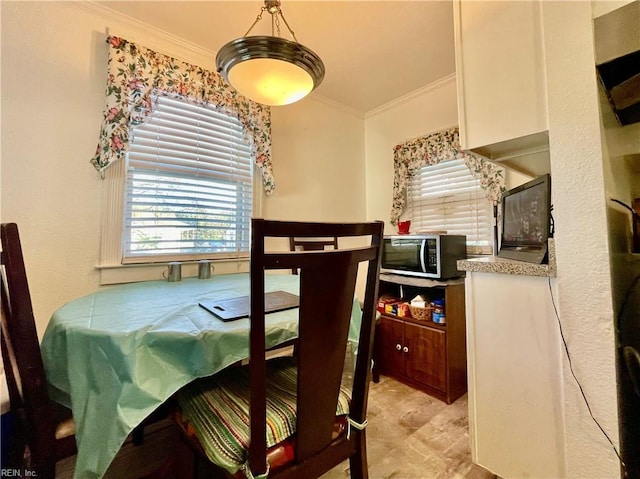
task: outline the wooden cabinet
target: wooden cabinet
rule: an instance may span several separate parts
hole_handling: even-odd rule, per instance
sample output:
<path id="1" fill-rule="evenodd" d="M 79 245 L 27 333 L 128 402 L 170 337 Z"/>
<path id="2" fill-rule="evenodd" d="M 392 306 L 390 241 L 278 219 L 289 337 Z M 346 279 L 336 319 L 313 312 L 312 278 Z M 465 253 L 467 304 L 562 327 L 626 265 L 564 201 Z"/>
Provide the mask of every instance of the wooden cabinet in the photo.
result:
<path id="1" fill-rule="evenodd" d="M 526 155 L 538 161 L 548 161 L 548 135 L 547 106 L 541 4 L 540 0 L 514 1 L 490 1 L 476 2 L 461 0 L 454 0 L 454 14 L 458 108 L 460 127 L 460 141 L 463 149 L 471 149 L 498 161 L 500 157 Z"/>
<path id="2" fill-rule="evenodd" d="M 407 323 L 405 329 L 405 339 L 407 346 L 406 375 L 421 383 L 427 384 L 445 393 L 447 392 L 446 369 L 446 334 L 444 331 Z"/>
<path id="3" fill-rule="evenodd" d="M 402 350 L 405 345 L 405 338 L 404 329 L 405 321 L 383 315 L 380 319 L 376 333 L 376 348 L 378 352 L 376 356 L 379 363 L 378 368 L 383 370 L 386 374 L 405 376 L 405 355 Z"/>
<path id="4" fill-rule="evenodd" d="M 466 392 L 466 346 L 464 284 L 462 279 L 441 282 L 429 280 L 381 274 L 380 292 L 410 299 L 417 294 L 422 294 L 431 299 L 444 299 L 446 324 L 437 324 L 430 321 L 402 318 L 386 314 L 381 315 L 376 332 L 375 366 L 379 372 L 396 378 L 428 393 L 448 403 L 453 402 Z"/>
<path id="5" fill-rule="evenodd" d="M 441 360 L 446 353 L 446 339 L 444 331 L 420 324 L 414 324 L 405 320 L 382 315 L 380 326 L 381 334 L 381 348 L 383 368 L 389 374 L 406 377 L 434 388 L 443 393 L 446 391 L 446 361 Z"/>

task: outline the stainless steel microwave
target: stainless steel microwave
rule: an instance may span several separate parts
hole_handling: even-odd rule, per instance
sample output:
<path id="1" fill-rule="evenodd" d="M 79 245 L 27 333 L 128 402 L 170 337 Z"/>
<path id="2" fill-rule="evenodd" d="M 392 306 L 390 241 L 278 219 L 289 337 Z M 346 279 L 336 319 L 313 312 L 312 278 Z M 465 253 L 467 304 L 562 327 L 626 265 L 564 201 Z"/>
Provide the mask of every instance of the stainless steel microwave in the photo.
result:
<path id="1" fill-rule="evenodd" d="M 466 236 L 462 235 L 395 235 L 393 236 L 385 236 L 383 240 L 381 272 L 438 279 L 443 279 L 461 276 L 464 273 L 457 271 L 456 260 L 466 258 Z"/>

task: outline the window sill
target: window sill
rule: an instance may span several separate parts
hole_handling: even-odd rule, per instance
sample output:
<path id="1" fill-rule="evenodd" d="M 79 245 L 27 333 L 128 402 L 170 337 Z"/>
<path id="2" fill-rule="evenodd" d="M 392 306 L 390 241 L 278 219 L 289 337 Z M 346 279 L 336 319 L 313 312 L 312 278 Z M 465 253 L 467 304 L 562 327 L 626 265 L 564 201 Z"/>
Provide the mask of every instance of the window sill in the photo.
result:
<path id="1" fill-rule="evenodd" d="M 135 264 L 97 265 L 96 267 L 100 272 L 100 285 L 107 285 L 164 279 L 163 274 L 166 271 L 167 263 L 150 263 L 148 264 Z M 234 258 L 223 260 L 211 260 L 214 270 L 213 274 L 231 274 L 249 271 L 249 258 Z M 182 277 L 196 277 L 198 274 L 198 261 L 186 261 L 182 263 Z"/>

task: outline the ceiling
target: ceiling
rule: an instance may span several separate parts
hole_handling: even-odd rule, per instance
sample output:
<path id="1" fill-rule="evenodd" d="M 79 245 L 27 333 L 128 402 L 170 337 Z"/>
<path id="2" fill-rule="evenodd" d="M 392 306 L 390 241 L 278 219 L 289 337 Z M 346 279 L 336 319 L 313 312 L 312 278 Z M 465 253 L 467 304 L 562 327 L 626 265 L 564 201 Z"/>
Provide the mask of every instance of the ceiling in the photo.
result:
<path id="1" fill-rule="evenodd" d="M 396 0 L 392 1 L 366 1 L 282 0 L 282 10 L 298 41 L 316 52 L 324 60 L 326 72 L 323 82 L 313 94 L 337 102 L 363 114 L 421 88 L 455 72 L 455 63 L 453 39 L 453 9 L 451 0 L 441 1 Z M 258 15 L 264 3 L 260 0 L 210 1 L 106 1 L 97 3 L 122 13 L 212 51 L 212 56 L 228 41 L 244 35 Z M 270 16 L 266 13 L 250 34 L 271 34 Z M 281 25 L 281 35 L 286 38 L 286 27 Z"/>

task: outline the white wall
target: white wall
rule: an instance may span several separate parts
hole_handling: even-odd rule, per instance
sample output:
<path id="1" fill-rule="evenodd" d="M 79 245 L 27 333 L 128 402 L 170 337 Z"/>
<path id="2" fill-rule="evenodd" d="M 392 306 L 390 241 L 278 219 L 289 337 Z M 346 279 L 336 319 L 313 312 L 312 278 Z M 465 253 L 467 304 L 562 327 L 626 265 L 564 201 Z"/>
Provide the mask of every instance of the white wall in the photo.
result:
<path id="1" fill-rule="evenodd" d="M 105 33 L 109 31 L 163 52 L 211 68 L 214 55 L 147 27 L 82 6 L 50 2 L 2 2 L 1 6 L 2 64 L 2 110 L 0 220 L 17 222 L 20 226 L 39 330 L 42 334 L 51 313 L 65 302 L 98 288 L 97 264 L 100 242 L 101 181 L 88 162 L 94 151 L 103 110 L 106 63 Z M 605 200 L 596 91 L 594 74 L 589 2 L 545 2 L 544 13 L 548 58 L 551 159 L 557 227 L 558 304 L 577 372 L 602 426 L 616 439 L 617 429 L 611 299 L 607 252 Z M 263 215 L 270 218 L 335 220 L 374 219 L 389 220 L 393 183 L 393 148 L 396 144 L 457 124 L 455 77 L 450 77 L 367 115 L 364 121 L 352 113 L 313 98 L 273 112 L 274 166 L 278 186 L 275 195 L 264 200 Z M 563 383 L 565 418 L 568 477 L 617 477 L 615 454 L 589 417 L 565 363 Z"/>
<path id="2" fill-rule="evenodd" d="M 2 3 L 2 9 L 2 195 L 2 222 L 15 222 L 19 225 L 33 302 L 40 334 L 54 309 L 67 300 L 90 291 L 97 286 L 97 273 L 93 267 L 97 260 L 100 218 L 100 179 L 87 162 L 95 149 L 103 102 L 105 81 L 97 66 L 106 62 L 106 52 L 99 48 L 98 35 L 104 26 L 77 9 L 41 3 Z"/>
<path id="3" fill-rule="evenodd" d="M 366 195 L 367 218 L 385 220 L 385 233 L 393 233 L 396 229 L 389 223 L 392 203 L 394 171 L 393 166 L 393 148 L 397 145 L 418 137 L 458 125 L 456 82 L 456 75 L 452 75 L 366 114 L 365 125 Z M 527 181 L 532 178 L 511 170 L 506 170 L 506 188 L 512 188 Z"/>
<path id="4" fill-rule="evenodd" d="M 543 6 L 548 93 L 551 158 L 551 172 L 554 182 L 554 195 L 558 272 L 556 301 L 571 353 L 574 367 L 596 416 L 615 443 L 618 437 L 613 326 L 602 155 L 599 127 L 597 88 L 594 72 L 591 12 L 589 2 L 545 2 Z M 389 220 L 393 183 L 393 146 L 413 138 L 457 124 L 455 78 L 450 78 L 367 115 L 365 126 L 365 155 L 367 167 L 367 217 Z M 619 476 L 619 466 L 613 449 L 591 419 L 575 382 L 568 368 L 567 360 L 563 358 L 563 372 L 557 385 L 562 392 L 553 405 L 559 412 L 563 423 L 557 439 L 566 452 L 566 477 L 595 478 Z M 507 182 L 509 188 L 524 180 L 514 176 Z"/>
<path id="5" fill-rule="evenodd" d="M 596 418 L 615 443 L 618 439 L 614 327 L 609 266 L 604 179 L 594 55 L 591 2 L 542 2 L 546 64 L 549 125 L 557 265 L 557 306 L 575 371 Z M 619 465 L 612 447 L 590 417 L 579 389 L 565 359 L 563 376 L 564 404 L 557 404 L 564 409 L 567 478 L 589 478 L 620 477 Z"/>
<path id="6" fill-rule="evenodd" d="M 9 2 L 1 1 L 2 71 L 1 222 L 17 222 L 20 229 L 38 329 L 42 335 L 52 313 L 66 302 L 99 288 L 99 275 L 94 266 L 99 262 L 102 181 L 89 162 L 95 150 L 103 111 L 107 53 L 106 33 L 116 34 L 156 50 L 213 69 L 215 54 L 133 20 L 86 3 L 42 2 Z M 274 109 L 272 121 L 274 169 L 277 183 L 276 192 L 263 200 L 263 216 L 271 218 L 335 220 L 364 219 L 364 178 L 359 174 L 364 164 L 363 141 L 363 120 L 352 113 L 320 100 L 308 98 L 293 107 Z"/>
<path id="7" fill-rule="evenodd" d="M 273 155 L 276 160 L 274 171 L 277 181 L 277 192 L 265 202 L 264 216 L 273 219 L 327 221 L 361 221 L 365 219 L 365 185 L 362 173 L 365 168 L 364 155 L 364 124 L 362 116 L 340 106 L 310 96 L 297 103 L 283 107 L 272 108 Z"/>
<path id="8" fill-rule="evenodd" d="M 367 114 L 365 122 L 366 193 L 367 219 L 380 219 L 385 221 L 385 233 L 390 234 L 396 230 L 389 223 L 392 203 L 394 171 L 393 167 L 393 147 L 412 139 L 454 126 L 458 125 L 455 74 Z"/>

